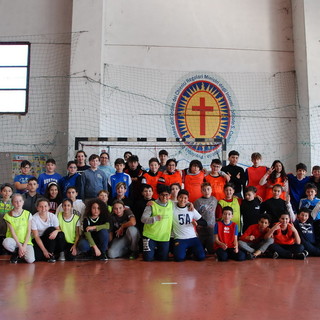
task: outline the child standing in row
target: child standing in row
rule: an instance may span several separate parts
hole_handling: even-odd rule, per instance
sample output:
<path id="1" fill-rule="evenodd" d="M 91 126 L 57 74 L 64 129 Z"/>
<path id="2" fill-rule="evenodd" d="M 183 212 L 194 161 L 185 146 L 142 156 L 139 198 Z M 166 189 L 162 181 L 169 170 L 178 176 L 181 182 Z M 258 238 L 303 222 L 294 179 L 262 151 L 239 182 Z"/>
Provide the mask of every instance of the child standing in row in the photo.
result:
<path id="1" fill-rule="evenodd" d="M 271 168 L 269 168 L 265 175 L 262 177 L 259 184 L 266 187 L 265 200 L 272 198 L 273 194 L 272 190 L 273 186 L 278 185 L 282 187 L 281 199 L 285 200 L 288 190 L 288 181 L 284 166 L 283 165 L 281 161 L 277 160 L 275 160 L 272 164 Z"/>
<path id="2" fill-rule="evenodd" d="M 158 183 L 158 181 L 163 172 L 159 171 L 160 165 L 159 160 L 156 158 L 151 158 L 149 161 L 149 171 L 143 174 L 142 180 L 142 184 L 147 184 L 151 186 L 153 191 L 153 198 L 156 199 L 158 198 L 158 194 L 156 190 Z"/>
<path id="3" fill-rule="evenodd" d="M 251 167 L 247 168 L 245 172 L 247 183 L 247 187 L 248 187 L 252 186 L 256 188 L 256 193 L 262 200 L 262 202 L 265 198 L 265 195 L 266 189 L 264 185 L 260 185 L 260 181 L 261 179 L 266 173 L 268 169 L 266 166 L 261 166 L 260 164 L 262 160 L 262 157 L 260 153 L 256 152 L 251 155 L 251 160 L 253 164 Z"/>
<path id="4" fill-rule="evenodd" d="M 20 167 L 21 173 L 20 175 L 15 176 L 14 181 L 14 186 L 17 191 L 17 193 L 19 193 L 23 194 L 27 192 L 27 188 L 28 178 L 29 180 L 32 176 L 33 177 L 30 173 L 31 167 L 31 163 L 27 160 L 23 160 L 21 163 Z"/>
<path id="5" fill-rule="evenodd" d="M 304 163 L 300 163 L 296 165 L 296 175 L 290 174 L 287 175 L 288 179 L 290 196 L 290 199 L 294 212 L 298 212 L 300 200 L 305 194 L 305 185 L 309 182 L 310 178 L 306 176 L 307 172 L 307 167 Z"/>
<path id="6" fill-rule="evenodd" d="M 184 187 L 189 193 L 189 201 L 193 203 L 195 200 L 201 197 L 201 184 L 203 183 L 205 175 L 203 171 L 203 167 L 201 162 L 198 160 L 192 160 L 190 163 L 189 168 L 184 170 L 183 178 L 184 182 Z"/>
<path id="7" fill-rule="evenodd" d="M 167 186 L 169 186 L 173 184 L 174 183 L 179 183 L 181 187 L 182 185 L 182 178 L 181 171 L 178 170 L 177 167 L 178 162 L 174 159 L 168 159 L 166 163 L 166 169 L 162 174 L 158 181 L 159 181 L 159 184 L 163 184 Z"/>
<path id="8" fill-rule="evenodd" d="M 235 192 L 234 193 L 238 198 L 242 198 L 242 193 L 243 187 L 245 184 L 245 176 L 243 168 L 237 165 L 239 158 L 239 152 L 233 150 L 229 152 L 228 156 L 229 164 L 221 169 L 224 172 L 230 176 L 230 182 L 233 183 Z"/>
<path id="9" fill-rule="evenodd" d="M 211 168 L 211 172 L 206 176 L 205 177 L 204 181 L 210 183 L 212 190 L 212 196 L 214 196 L 218 201 L 224 198 L 225 197 L 224 188 L 225 184 L 230 181 L 230 176 L 225 173 L 221 171 L 222 165 L 222 163 L 220 159 L 213 159 L 210 166 Z"/>
<path id="10" fill-rule="evenodd" d="M 28 192 L 27 192 L 23 195 L 24 199 L 24 204 L 23 208 L 29 211 L 33 216 L 37 211 L 36 204 L 38 200 L 39 199 L 45 197 L 37 192 L 38 186 L 38 182 L 37 178 L 33 177 L 28 180 L 27 188 Z"/>
<path id="11" fill-rule="evenodd" d="M 46 162 L 46 171 L 45 173 L 41 173 L 38 178 L 38 188 L 37 192 L 41 194 L 42 196 L 45 193 L 47 185 L 51 182 L 53 182 L 58 183 L 61 178 L 62 178 L 61 175 L 55 172 L 56 166 L 56 161 L 53 159 L 48 159 Z"/>
<path id="12" fill-rule="evenodd" d="M 71 187 L 75 187 L 79 188 L 80 186 L 80 175 L 77 171 L 77 165 L 75 161 L 69 161 L 67 164 L 67 175 L 63 177 L 59 180 L 59 186 L 62 194 L 62 198 L 64 198 L 67 196 L 66 193 L 68 188 Z"/>
<path id="13" fill-rule="evenodd" d="M 127 185 L 127 190 L 125 195 L 128 197 L 129 195 L 129 188 L 131 184 L 131 176 L 123 172 L 125 167 L 125 163 L 123 159 L 121 158 L 117 158 L 119 159 L 116 159 L 114 164 L 115 164 L 116 173 L 110 176 L 108 180 L 108 186 L 109 190 L 110 198 L 115 198 L 117 194 L 116 191 L 116 186 L 119 182 L 123 182 Z"/>

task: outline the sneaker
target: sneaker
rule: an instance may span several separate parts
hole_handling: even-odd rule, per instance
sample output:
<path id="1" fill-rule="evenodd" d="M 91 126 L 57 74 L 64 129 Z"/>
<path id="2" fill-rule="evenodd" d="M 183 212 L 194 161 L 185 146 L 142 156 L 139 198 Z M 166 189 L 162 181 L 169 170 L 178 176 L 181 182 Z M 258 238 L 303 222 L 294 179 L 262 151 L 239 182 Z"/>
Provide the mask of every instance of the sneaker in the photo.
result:
<path id="1" fill-rule="evenodd" d="M 132 252 L 129 257 L 130 260 L 134 260 L 138 258 L 139 254 L 138 252 Z"/>
<path id="2" fill-rule="evenodd" d="M 275 259 L 277 259 L 279 256 L 280 255 L 276 252 L 275 251 L 272 258 Z"/>
<path id="3" fill-rule="evenodd" d="M 99 259 L 97 260 L 103 261 L 107 261 L 108 259 L 105 253 L 102 253 L 101 255 L 97 257 Z"/>
<path id="4" fill-rule="evenodd" d="M 10 262 L 10 263 L 14 264 L 18 263 L 19 255 L 17 250 L 11 255 Z"/>
<path id="5" fill-rule="evenodd" d="M 256 256 L 249 252 L 246 254 L 246 259 L 248 260 L 252 260 L 256 258 Z"/>
<path id="6" fill-rule="evenodd" d="M 65 254 L 62 250 L 62 252 L 60 252 L 60 257 L 59 255 L 58 261 L 65 261 L 66 259 L 65 258 Z"/>
<path id="7" fill-rule="evenodd" d="M 305 260 L 306 258 L 306 254 L 303 252 L 295 254 L 293 256 L 294 259 L 301 260 Z"/>
<path id="8" fill-rule="evenodd" d="M 53 257 L 51 257 L 46 261 L 49 263 L 55 263 L 56 261 L 57 260 Z"/>

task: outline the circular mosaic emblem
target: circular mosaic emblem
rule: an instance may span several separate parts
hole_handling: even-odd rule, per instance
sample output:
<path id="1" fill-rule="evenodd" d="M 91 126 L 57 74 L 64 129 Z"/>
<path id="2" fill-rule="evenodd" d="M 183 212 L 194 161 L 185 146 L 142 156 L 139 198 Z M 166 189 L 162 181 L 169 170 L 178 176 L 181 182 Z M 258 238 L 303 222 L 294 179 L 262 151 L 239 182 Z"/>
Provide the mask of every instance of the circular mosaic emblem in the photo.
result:
<path id="1" fill-rule="evenodd" d="M 225 82 L 218 78 L 212 74 L 201 74 L 189 75 L 180 82 L 171 97 L 171 111 L 170 128 L 175 137 L 181 138 L 186 148 L 194 154 L 210 154 L 210 156 L 221 147 L 219 140 L 225 139 L 229 140 L 234 132 L 233 101 L 233 95 Z M 215 139 L 216 143 L 208 143 L 209 139 Z M 195 141 L 189 141 L 195 139 Z"/>

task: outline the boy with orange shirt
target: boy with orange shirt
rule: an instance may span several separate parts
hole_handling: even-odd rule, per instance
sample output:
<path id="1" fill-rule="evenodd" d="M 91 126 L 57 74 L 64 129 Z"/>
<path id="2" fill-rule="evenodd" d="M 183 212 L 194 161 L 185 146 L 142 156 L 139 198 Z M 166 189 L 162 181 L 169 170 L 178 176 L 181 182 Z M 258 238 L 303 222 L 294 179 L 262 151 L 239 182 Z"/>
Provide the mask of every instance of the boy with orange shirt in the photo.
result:
<path id="1" fill-rule="evenodd" d="M 222 163 L 220 159 L 213 159 L 210 166 L 211 168 L 211 172 L 205 177 L 204 181 L 210 183 L 212 190 L 212 196 L 214 196 L 218 201 L 224 198 L 225 196 L 224 189 L 225 183 L 230 181 L 230 176 L 225 173 L 221 170 L 222 167 Z"/>
<path id="2" fill-rule="evenodd" d="M 245 174 L 247 182 L 247 187 L 252 186 L 256 187 L 257 189 L 257 195 L 261 197 L 261 198 L 263 202 L 265 198 L 266 186 L 264 185 L 260 185 L 259 183 L 261 179 L 266 173 L 268 169 L 266 166 L 260 166 L 261 160 L 262 162 L 262 157 L 260 153 L 256 152 L 251 155 L 251 160 L 253 164 L 252 166 L 246 169 Z"/>
<path id="3" fill-rule="evenodd" d="M 266 251 L 269 246 L 274 242 L 273 238 L 264 239 L 266 233 L 270 230 L 269 227 L 271 219 L 267 214 L 262 214 L 257 224 L 250 225 L 241 237 L 239 241 L 239 247 L 247 252 L 247 259 L 254 259 Z"/>

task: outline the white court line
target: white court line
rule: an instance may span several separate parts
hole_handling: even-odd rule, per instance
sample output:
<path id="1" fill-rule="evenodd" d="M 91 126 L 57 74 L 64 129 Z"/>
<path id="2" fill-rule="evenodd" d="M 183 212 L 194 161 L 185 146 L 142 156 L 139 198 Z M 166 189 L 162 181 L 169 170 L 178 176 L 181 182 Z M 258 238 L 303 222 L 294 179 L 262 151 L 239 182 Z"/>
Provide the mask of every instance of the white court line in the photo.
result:
<path id="1" fill-rule="evenodd" d="M 177 284 L 177 282 L 164 282 L 166 283 L 162 283 L 160 284 L 168 285 L 173 284 Z"/>

